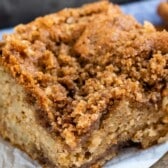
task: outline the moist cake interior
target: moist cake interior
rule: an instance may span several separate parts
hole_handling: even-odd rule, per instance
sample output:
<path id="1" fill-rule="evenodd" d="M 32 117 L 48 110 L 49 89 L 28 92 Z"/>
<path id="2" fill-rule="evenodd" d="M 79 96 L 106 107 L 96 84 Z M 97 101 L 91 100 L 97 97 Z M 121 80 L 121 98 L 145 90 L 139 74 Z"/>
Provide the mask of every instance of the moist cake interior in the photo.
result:
<path id="1" fill-rule="evenodd" d="M 0 132 L 3 137 L 8 139 L 14 144 L 18 146 L 25 151 L 32 157 L 41 161 L 49 167 L 94 167 L 103 165 L 106 161 L 115 156 L 121 148 L 130 144 L 135 143 L 144 148 L 166 140 L 168 128 L 168 33 L 165 31 L 161 32 L 157 32 L 151 23 L 146 22 L 144 25 L 139 24 L 133 17 L 123 14 L 118 7 L 107 2 L 99 2 L 75 9 L 66 9 L 57 13 L 42 17 L 26 25 L 21 25 L 16 28 L 13 34 L 5 36 L 1 51 L 2 55 L 0 61 L 1 65 L 0 74 L 1 79 L 0 84 L 1 90 L 0 103 Z"/>

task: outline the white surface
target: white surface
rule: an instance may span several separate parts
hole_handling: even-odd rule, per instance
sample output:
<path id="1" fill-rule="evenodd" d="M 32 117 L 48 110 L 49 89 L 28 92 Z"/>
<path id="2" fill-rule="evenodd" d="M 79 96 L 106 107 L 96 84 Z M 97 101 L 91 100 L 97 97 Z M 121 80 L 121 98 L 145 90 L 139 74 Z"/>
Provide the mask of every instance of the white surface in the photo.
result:
<path id="1" fill-rule="evenodd" d="M 42 168 L 35 162 L 31 161 L 31 160 L 27 155 L 16 148 L 13 147 L 8 143 L 1 139 L 0 140 L 0 168 Z"/>
<path id="2" fill-rule="evenodd" d="M 107 164 L 105 167 L 106 168 L 148 168 L 158 161 L 168 150 L 168 141 L 167 143 L 161 144 L 153 147 L 146 150 L 130 149 L 128 149 L 122 152 L 119 156 L 108 163 Z"/>

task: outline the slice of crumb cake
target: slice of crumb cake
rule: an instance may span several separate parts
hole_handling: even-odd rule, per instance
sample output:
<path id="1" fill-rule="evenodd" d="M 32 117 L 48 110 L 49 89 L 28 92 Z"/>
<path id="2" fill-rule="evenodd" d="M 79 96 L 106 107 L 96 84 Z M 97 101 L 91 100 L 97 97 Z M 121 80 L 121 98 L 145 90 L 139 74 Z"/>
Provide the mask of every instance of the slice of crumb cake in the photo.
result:
<path id="1" fill-rule="evenodd" d="M 75 9 L 66 9 L 57 13 L 42 17 L 26 25 L 21 25 L 16 28 L 14 34 L 4 36 L 3 46 L 1 44 L 0 73 L 0 96 L 0 134 L 7 139 L 30 155 L 33 159 L 37 159 L 43 166 L 50 167 L 70 168 L 79 167 L 96 167 L 101 166 L 108 160 L 115 156 L 120 149 L 126 146 L 136 145 L 145 148 L 158 143 L 166 141 L 168 129 L 168 31 L 157 32 L 151 23 L 146 23 L 143 25 L 139 24 L 133 17 L 123 14 L 118 7 L 107 2 L 98 2 Z"/>

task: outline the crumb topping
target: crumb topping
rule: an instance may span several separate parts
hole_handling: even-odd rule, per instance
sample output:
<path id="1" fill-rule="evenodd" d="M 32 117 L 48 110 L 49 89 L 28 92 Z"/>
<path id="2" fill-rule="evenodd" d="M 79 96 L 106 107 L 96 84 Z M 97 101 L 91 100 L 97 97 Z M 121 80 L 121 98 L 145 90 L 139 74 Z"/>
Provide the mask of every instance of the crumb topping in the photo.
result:
<path id="1" fill-rule="evenodd" d="M 68 146 L 74 148 L 80 142 L 79 138 L 89 133 L 91 129 L 97 129 L 101 123 L 101 119 L 103 115 L 109 112 L 109 106 L 112 106 L 116 100 L 121 100 L 125 99 L 142 103 L 152 103 L 159 109 L 159 103 L 168 91 L 168 33 L 165 31 L 161 32 L 157 32 L 153 26 L 148 22 L 141 26 L 133 17 L 122 14 L 118 7 L 106 2 L 100 2 L 89 5 L 76 9 L 66 9 L 60 12 L 36 19 L 35 21 L 26 25 L 22 25 L 18 26 L 13 34 L 6 36 L 4 40 L 5 44 L 2 50 L 2 57 L 1 62 L 10 72 L 17 81 L 25 87 L 29 99 L 35 106 L 37 110 L 37 115 L 42 123 L 48 130 L 54 134 L 59 134 Z"/>

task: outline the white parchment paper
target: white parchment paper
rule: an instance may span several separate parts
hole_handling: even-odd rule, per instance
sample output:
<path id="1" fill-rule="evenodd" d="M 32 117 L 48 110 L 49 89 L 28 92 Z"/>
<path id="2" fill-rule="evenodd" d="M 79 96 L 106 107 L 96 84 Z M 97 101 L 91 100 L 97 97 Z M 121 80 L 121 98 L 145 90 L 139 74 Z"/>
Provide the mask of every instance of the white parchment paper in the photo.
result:
<path id="1" fill-rule="evenodd" d="M 18 149 L 13 147 L 14 146 L 12 146 L 7 142 L 6 142 L 0 138 L 0 168 L 41 168 L 41 166 L 39 166 L 36 162 L 31 160 L 27 155 Z"/>
<path id="2" fill-rule="evenodd" d="M 160 159 L 168 150 L 168 142 L 163 144 L 155 146 L 146 150 L 139 150 L 134 148 L 123 151 L 115 158 L 111 161 L 106 164 L 104 168 L 148 168 Z M 4 141 L 0 138 L 0 168 L 41 168 L 38 164 L 37 162 L 33 161 L 24 153 L 17 149 L 13 147 L 8 143 Z M 160 1 L 161 0 L 147 0 L 145 1 L 141 1 L 137 3 L 133 3 L 125 5 L 122 6 L 123 11 L 126 13 L 134 15 L 142 24 L 144 20 L 152 21 L 151 22 L 155 24 L 160 24 L 161 22 L 160 18 L 157 16 L 156 11 L 157 6 Z M 2 35 L 3 34 L 12 32 L 12 29 L 8 29 L 0 31 L 0 40 Z"/>

